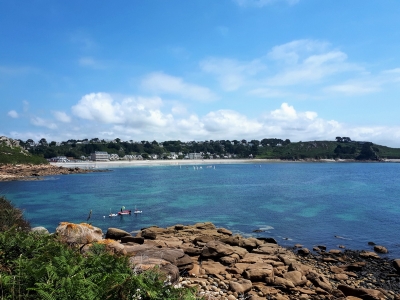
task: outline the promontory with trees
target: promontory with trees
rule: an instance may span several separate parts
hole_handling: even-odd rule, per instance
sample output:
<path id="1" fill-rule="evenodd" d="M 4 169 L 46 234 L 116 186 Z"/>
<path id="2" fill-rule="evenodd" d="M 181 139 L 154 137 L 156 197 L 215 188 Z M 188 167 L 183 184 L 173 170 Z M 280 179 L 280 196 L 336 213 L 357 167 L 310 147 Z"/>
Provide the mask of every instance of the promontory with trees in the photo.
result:
<path id="1" fill-rule="evenodd" d="M 124 141 L 118 138 L 111 140 L 106 140 L 97 138 L 78 140 L 73 139 L 61 142 L 47 141 L 44 137 L 38 141 L 30 139 L 23 141 L 0 137 L 0 163 L 21 163 L 28 162 L 37 164 L 54 157 L 65 156 L 72 160 L 83 160 L 90 159 L 91 152 L 102 151 L 112 155 L 117 159 L 129 160 L 134 156 L 143 159 L 182 159 L 189 158 L 189 153 L 198 153 L 198 158 L 207 159 L 238 159 L 251 158 L 266 159 L 299 160 L 344 159 L 348 160 L 379 161 L 390 159 L 400 159 L 400 148 L 392 148 L 365 141 L 354 141 L 349 137 L 337 137 L 331 141 L 306 141 L 292 142 L 288 139 L 270 138 L 265 138 L 261 140 L 212 140 L 183 142 L 179 140 L 159 142 L 155 141 L 136 141 L 130 140 Z"/>

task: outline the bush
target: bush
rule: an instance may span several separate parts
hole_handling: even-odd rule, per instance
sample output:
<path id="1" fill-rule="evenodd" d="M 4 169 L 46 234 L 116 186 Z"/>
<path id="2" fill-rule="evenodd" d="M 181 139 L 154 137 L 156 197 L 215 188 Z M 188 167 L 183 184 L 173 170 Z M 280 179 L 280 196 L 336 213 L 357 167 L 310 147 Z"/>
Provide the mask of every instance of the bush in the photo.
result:
<path id="1" fill-rule="evenodd" d="M 64 300 L 79 299 L 88 300 L 107 299 L 111 300 L 132 299 L 195 299 L 193 291 L 189 289 L 176 289 L 165 283 L 165 277 L 156 269 L 137 274 L 129 267 L 127 257 L 117 257 L 107 252 L 104 245 L 94 244 L 90 247 L 90 251 L 81 255 L 79 247 L 71 247 L 60 241 L 55 235 L 43 234 L 19 229 L 14 225 L 0 232 L 0 296 L 2 300 L 11 299 L 28 299 Z M 12 207 L 11 203 L 2 197 L 3 206 L 10 206 L 22 217 L 21 211 Z"/>
<path id="2" fill-rule="evenodd" d="M 9 229 L 15 227 L 21 230 L 30 230 L 30 226 L 29 222 L 24 219 L 22 211 L 19 209 L 14 207 L 11 202 L 4 197 L 5 196 L 0 196 L 0 231 L 4 231 Z"/>

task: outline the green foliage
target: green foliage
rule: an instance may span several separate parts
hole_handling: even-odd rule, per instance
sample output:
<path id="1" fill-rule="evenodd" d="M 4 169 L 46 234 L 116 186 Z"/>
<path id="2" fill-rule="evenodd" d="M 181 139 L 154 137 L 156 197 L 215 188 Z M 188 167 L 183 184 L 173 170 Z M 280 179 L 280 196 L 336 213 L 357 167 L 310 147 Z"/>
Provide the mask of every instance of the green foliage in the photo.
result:
<path id="1" fill-rule="evenodd" d="M 64 156 L 78 158 L 82 156 L 88 156 L 95 151 L 103 151 L 121 156 L 128 154 L 136 155 L 140 154 L 145 159 L 149 158 L 151 154 L 156 154 L 162 158 L 166 158 L 171 151 L 177 153 L 181 152 L 185 154 L 203 152 L 207 158 L 213 155 L 224 156 L 228 154 L 233 154 L 238 158 L 248 158 L 250 154 L 255 158 L 278 159 L 296 160 L 297 159 L 321 159 L 325 158 L 332 159 L 336 158 L 347 159 L 374 159 L 372 154 L 364 155 L 359 156 L 362 150 L 364 142 L 359 142 L 353 141 L 348 137 L 336 137 L 334 141 L 322 141 L 292 142 L 288 139 L 268 138 L 262 139 L 261 141 L 255 140 L 248 141 L 244 140 L 221 140 L 215 141 L 211 140 L 202 142 L 182 142 L 178 140 L 170 141 L 166 141 L 160 144 L 156 141 L 124 142 L 119 139 L 109 142 L 97 139 L 98 138 L 84 141 L 70 140 L 56 147 L 53 142 L 48 145 L 43 142 L 30 149 L 30 152 L 47 158 L 57 156 Z M 379 154 L 379 158 L 400 158 L 400 149 L 391 148 L 378 145 L 373 145 L 372 151 Z"/>
<path id="2" fill-rule="evenodd" d="M 0 231 L 4 231 L 14 227 L 19 229 L 22 230 L 26 230 L 30 229 L 30 225 L 29 222 L 24 219 L 22 211 L 19 209 L 14 207 L 11 202 L 4 197 L 5 196 L 0 196 Z"/>
<path id="3" fill-rule="evenodd" d="M 63 243 L 54 235 L 44 234 L 20 230 L 15 227 L 0 232 L 0 299 L 4 300 L 13 299 L 28 299 L 62 300 L 79 299 L 88 300 L 107 299 L 111 300 L 128 299 L 189 299 L 196 299 L 192 290 L 188 289 L 175 289 L 165 283 L 165 277 L 156 269 L 144 272 L 136 275 L 129 266 L 127 257 L 118 257 L 107 252 L 104 245 L 93 244 L 88 252 L 81 254 L 78 248 L 71 247 Z"/>
<path id="4" fill-rule="evenodd" d="M 15 147 L 11 148 L 12 147 L 7 146 L 3 143 L 0 143 L 0 164 L 47 164 L 48 162 L 43 157 L 26 153 L 23 149 L 19 147 Z"/>

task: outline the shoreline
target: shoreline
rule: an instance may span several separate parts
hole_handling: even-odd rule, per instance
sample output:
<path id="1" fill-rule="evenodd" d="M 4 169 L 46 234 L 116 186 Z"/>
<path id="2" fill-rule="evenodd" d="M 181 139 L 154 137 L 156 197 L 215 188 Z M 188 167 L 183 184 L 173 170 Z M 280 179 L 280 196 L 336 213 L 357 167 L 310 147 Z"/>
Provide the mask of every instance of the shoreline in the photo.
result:
<path id="1" fill-rule="evenodd" d="M 74 167 L 91 169 L 116 168 L 122 167 L 149 166 L 188 166 L 199 165 L 206 166 L 228 164 L 257 164 L 280 163 L 347 163 L 354 162 L 383 163 L 400 163 L 400 159 L 389 159 L 382 161 L 365 161 L 347 160 L 341 159 L 337 160 L 331 159 L 307 160 L 297 160 L 265 159 L 209 159 L 205 160 L 152 160 L 112 161 L 94 161 L 86 162 L 88 161 L 78 162 L 67 162 L 63 163 L 51 162 L 51 165 L 69 168 Z"/>

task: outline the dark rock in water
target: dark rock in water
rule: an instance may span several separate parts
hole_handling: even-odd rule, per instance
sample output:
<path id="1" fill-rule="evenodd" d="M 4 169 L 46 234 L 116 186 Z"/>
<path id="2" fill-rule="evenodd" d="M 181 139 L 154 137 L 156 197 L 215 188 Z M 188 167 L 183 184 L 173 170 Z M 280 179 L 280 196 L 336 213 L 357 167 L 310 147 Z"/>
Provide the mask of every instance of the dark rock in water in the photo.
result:
<path id="1" fill-rule="evenodd" d="M 375 245 L 374 247 L 374 251 L 378 253 L 387 254 L 388 252 L 387 248 L 386 248 L 383 246 Z"/>
<path id="2" fill-rule="evenodd" d="M 324 245 L 318 245 L 317 247 L 321 250 L 326 251 L 327 247 Z"/>
<path id="3" fill-rule="evenodd" d="M 368 245 L 373 246 L 377 245 L 373 242 L 368 242 Z"/>
<path id="4" fill-rule="evenodd" d="M 299 255 L 306 256 L 310 254 L 310 250 L 306 248 L 299 248 L 297 252 Z"/>
<path id="5" fill-rule="evenodd" d="M 253 232 L 258 233 L 265 232 L 265 230 L 257 229 L 255 230 L 253 230 Z"/>

